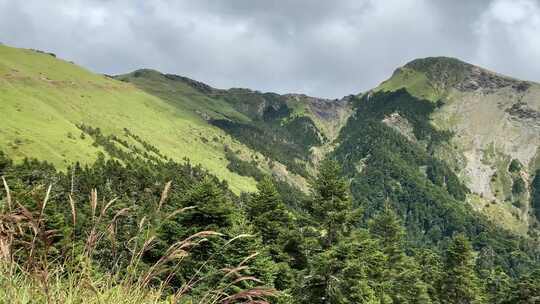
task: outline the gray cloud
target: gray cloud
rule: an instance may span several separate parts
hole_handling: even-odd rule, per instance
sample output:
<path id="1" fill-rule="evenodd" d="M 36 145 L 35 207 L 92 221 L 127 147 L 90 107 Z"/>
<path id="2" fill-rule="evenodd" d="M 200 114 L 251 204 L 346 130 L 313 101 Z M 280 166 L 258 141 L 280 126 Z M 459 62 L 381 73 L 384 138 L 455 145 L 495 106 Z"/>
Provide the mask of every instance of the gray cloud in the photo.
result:
<path id="1" fill-rule="evenodd" d="M 515 77 L 539 81 L 540 77 L 540 5 L 537 0 L 480 0 L 476 1 L 414 0 L 346 0 L 338 1 L 316 0 L 265 1 L 243 0 L 226 1 L 212 0 L 183 1 L 77 0 L 70 1 L 0 0 L 0 41 L 13 46 L 45 49 L 101 73 L 118 74 L 144 67 L 188 76 L 218 87 L 247 87 L 264 91 L 301 92 L 317 96 L 338 97 L 372 88 L 389 76 L 395 68 L 415 58 L 441 55 L 457 57 Z"/>

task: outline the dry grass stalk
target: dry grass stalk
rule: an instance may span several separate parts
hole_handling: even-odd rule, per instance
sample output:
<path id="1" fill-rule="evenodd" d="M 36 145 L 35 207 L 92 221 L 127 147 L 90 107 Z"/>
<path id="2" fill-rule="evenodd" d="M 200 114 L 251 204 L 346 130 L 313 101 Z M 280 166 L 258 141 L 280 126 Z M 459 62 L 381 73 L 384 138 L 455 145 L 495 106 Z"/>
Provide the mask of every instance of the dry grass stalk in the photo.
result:
<path id="1" fill-rule="evenodd" d="M 254 237 L 254 235 L 248 234 L 241 234 L 237 236 L 236 236 L 228 241 L 224 246 L 226 246 L 235 241 L 238 239 L 245 238 Z"/>
<path id="2" fill-rule="evenodd" d="M 6 201 L 8 205 L 8 210 L 11 211 L 12 207 L 12 201 L 10 189 L 8 185 L 4 176 L 1 177 L 1 178 L 3 182 L 4 188 L 6 192 Z"/>
<path id="3" fill-rule="evenodd" d="M 69 201 L 71 209 L 72 220 L 73 226 L 74 227 L 76 226 L 77 216 L 76 210 L 75 203 L 72 197 L 72 194 L 70 194 L 69 197 Z"/>
<path id="4" fill-rule="evenodd" d="M 168 220 L 174 217 L 179 214 L 189 210 L 195 209 L 197 207 L 195 206 L 188 206 L 190 207 L 185 207 L 174 211 L 168 215 L 165 219 Z"/>
<path id="5" fill-rule="evenodd" d="M 203 231 L 192 235 L 185 239 L 177 242 L 173 244 L 167 249 L 165 253 L 158 261 L 153 264 L 142 278 L 141 283 L 142 286 L 147 286 L 152 279 L 156 277 L 158 273 L 167 262 L 177 259 L 179 259 L 178 263 L 185 257 L 187 256 L 187 249 L 197 245 L 202 241 L 205 241 L 204 237 L 211 236 L 220 236 L 223 234 L 212 231 Z M 194 239 L 200 239 L 199 242 L 193 242 Z"/>
<path id="6" fill-rule="evenodd" d="M 98 202 L 97 193 L 97 189 L 92 189 L 91 192 L 90 199 L 90 203 L 92 211 L 92 217 L 93 221 L 95 219 L 95 215 L 97 207 L 97 200 Z"/>
<path id="7" fill-rule="evenodd" d="M 49 199 L 51 190 L 52 189 L 52 185 L 49 185 L 48 189 L 47 190 L 46 194 L 41 204 L 41 208 L 39 216 L 39 220 L 41 221 L 43 220 L 43 216 L 45 208 Z"/>
<path id="8" fill-rule="evenodd" d="M 157 210 L 160 211 L 162 206 L 167 198 L 172 184 L 172 181 L 168 181 L 165 186 L 163 192 L 162 190 L 160 201 L 159 201 Z"/>
<path id="9" fill-rule="evenodd" d="M 275 296 L 276 292 L 274 289 L 272 289 L 261 287 L 251 289 L 242 291 L 233 295 L 227 297 L 222 300 L 221 303 L 224 304 L 236 303 L 237 301 L 246 300 L 250 303 L 259 303 L 270 304 L 263 298 Z"/>
<path id="10" fill-rule="evenodd" d="M 4 177 L 2 176 L 3 185 L 6 192 L 6 200 L 8 207 L 8 213 L 4 214 L 0 214 L 0 261 L 11 261 L 11 246 L 13 242 L 13 237 L 15 232 L 14 227 L 10 225 L 12 218 L 10 214 L 12 208 L 11 193 L 8 185 Z"/>
<path id="11" fill-rule="evenodd" d="M 51 282 L 55 280 L 49 271 L 47 251 L 57 231 L 51 230 L 46 230 L 45 219 L 45 209 L 50 198 L 52 186 L 49 186 L 44 199 L 40 202 L 38 212 L 33 213 L 19 203 L 16 212 L 0 215 L 0 259 L 12 259 L 13 239 L 23 235 L 25 230 L 30 230 L 33 235 L 32 241 L 27 244 L 31 249 L 27 262 L 27 271 L 41 282 L 44 294 L 50 302 L 55 302 L 50 293 Z M 184 258 L 188 256 L 191 249 L 206 241 L 208 237 L 220 237 L 224 235 L 214 231 L 201 231 L 173 244 L 166 250 L 165 254 L 144 273 L 138 273 L 138 265 L 142 260 L 144 253 L 154 246 L 156 238 L 153 232 L 154 221 L 148 221 L 144 216 L 138 223 L 138 234 L 129 240 L 126 245 L 131 253 L 128 271 L 132 275 L 122 279 L 119 272 L 110 274 L 123 285 L 134 287 L 139 290 L 147 288 L 154 279 L 165 275 L 165 280 L 161 279 L 159 285 L 159 292 L 163 292 L 177 273 Z M 224 273 L 219 285 L 223 287 L 209 291 L 198 303 L 202 304 L 213 303 L 267 303 L 263 298 L 274 295 L 273 290 L 258 287 L 231 295 L 226 293 L 234 286 L 248 282 L 260 284 L 261 282 L 255 277 L 241 274 L 250 269 L 245 264 L 259 254 L 255 252 L 243 260 L 237 267 L 223 269 Z M 92 225 L 87 237 L 83 253 L 92 264 L 92 253 L 105 234 L 110 238 L 114 253 L 116 256 L 116 244 L 117 222 L 119 218 L 129 214 L 129 208 L 124 208 L 116 212 L 106 226 L 100 225 L 116 198 L 106 203 L 97 215 L 98 201 L 97 189 L 92 189 L 90 196 L 90 203 L 92 219 Z M 207 263 L 212 260 L 212 255 L 209 259 L 205 260 L 190 281 L 175 294 L 171 302 L 174 303 L 203 280 L 213 274 L 199 275 Z M 77 284 L 91 290 L 101 302 L 101 290 L 94 285 L 91 279 L 85 271 L 77 275 Z M 77 225 L 77 213 L 73 196 L 69 194 L 69 201 L 73 226 Z M 167 182 L 162 193 L 158 208 L 162 208 L 170 190 L 171 182 Z M 241 234 L 227 241 L 223 247 L 227 246 L 236 240 L 253 236 L 248 234 Z M 10 191 L 4 178 L 2 178 L 7 195 L 10 211 L 12 202 Z M 187 207 L 175 211 L 166 218 L 170 218 L 193 207 Z M 37 252 L 41 253 L 41 264 L 34 264 L 34 256 Z M 138 241 L 144 232 L 144 241 L 139 249 Z M 38 245 L 43 245 L 45 250 L 38 250 Z M 134 240 L 135 246 L 128 246 Z M 83 270 L 87 267 L 82 264 Z"/>

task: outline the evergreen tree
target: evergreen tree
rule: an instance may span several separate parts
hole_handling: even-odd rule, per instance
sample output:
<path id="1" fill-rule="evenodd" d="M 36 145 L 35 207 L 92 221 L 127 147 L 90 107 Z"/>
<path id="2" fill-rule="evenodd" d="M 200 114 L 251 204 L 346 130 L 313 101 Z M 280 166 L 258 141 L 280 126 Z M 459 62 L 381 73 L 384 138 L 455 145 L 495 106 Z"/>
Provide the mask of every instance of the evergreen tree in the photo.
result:
<path id="1" fill-rule="evenodd" d="M 473 250 L 471 245 L 467 238 L 462 234 L 456 234 L 446 252 L 445 269 L 442 286 L 441 295 L 441 303 L 456 304 L 476 304 L 485 303 L 484 297 L 481 285 L 474 269 L 475 263 Z"/>
<path id="2" fill-rule="evenodd" d="M 486 288 L 488 293 L 488 297 L 489 303 L 498 304 L 506 303 L 505 301 L 511 293 L 513 287 L 511 278 L 503 271 L 499 268 L 489 270 L 487 274 L 485 279 L 486 283 Z"/>
<path id="3" fill-rule="evenodd" d="M 340 274 L 340 285 L 339 294 L 343 299 L 343 303 L 381 303 L 376 290 L 377 282 L 381 281 L 386 261 L 386 257 L 381 250 L 379 242 L 375 240 L 365 231 L 361 230 L 354 233 L 349 237 L 340 242 L 341 250 L 347 250 L 348 254 L 344 260 L 344 264 Z"/>
<path id="4" fill-rule="evenodd" d="M 248 219 L 252 222 L 255 227 L 261 234 L 264 244 L 270 244 L 275 243 L 281 232 L 284 232 L 291 228 L 289 216 L 285 206 L 283 203 L 279 194 L 271 179 L 266 176 L 257 186 L 258 192 L 251 197 L 247 204 L 247 211 Z"/>
<path id="5" fill-rule="evenodd" d="M 274 184 L 270 178 L 265 177 L 257 184 L 258 192 L 254 194 L 248 199 L 246 209 L 247 217 L 251 222 L 256 230 L 261 236 L 262 242 L 270 253 L 274 261 L 278 263 L 276 276 L 274 280 L 276 288 L 280 290 L 290 289 L 295 280 L 295 273 L 290 267 L 296 267 L 300 264 L 305 265 L 305 257 L 303 253 L 301 236 L 295 232 L 290 216 Z"/>
<path id="6" fill-rule="evenodd" d="M 540 270 L 537 270 L 529 274 L 522 276 L 511 290 L 507 299 L 503 302 L 504 304 L 523 303 L 525 304 L 540 303 Z"/>
<path id="7" fill-rule="evenodd" d="M 531 184 L 531 204 L 534 209 L 534 213 L 538 221 L 539 220 L 540 222 L 540 169 L 535 172 L 535 176 Z"/>
<path id="8" fill-rule="evenodd" d="M 196 185 L 188 194 L 183 204 L 186 207 L 195 207 L 187 212 L 179 214 L 181 218 L 180 222 L 183 227 L 189 227 L 188 233 L 192 234 L 202 230 L 214 230 L 218 232 L 223 232 L 223 229 L 230 227 L 233 222 L 235 206 L 223 190 L 219 188 L 217 184 L 210 178 L 206 178 Z"/>
<path id="9" fill-rule="evenodd" d="M 382 299 L 387 298 L 396 303 L 431 303 L 428 293 L 427 285 L 421 279 L 421 272 L 419 266 L 413 258 L 407 256 L 403 250 L 405 233 L 404 227 L 402 226 L 396 213 L 386 205 L 384 210 L 376 216 L 369 224 L 370 231 L 380 242 L 382 251 L 386 257 L 386 262 L 381 283 L 378 289 Z"/>
<path id="10" fill-rule="evenodd" d="M 384 253 L 387 255 L 390 265 L 396 265 L 402 262 L 405 255 L 403 251 L 403 244 L 405 233 L 405 231 L 400 222 L 399 218 L 395 212 L 386 204 L 384 210 L 375 216 L 369 223 L 369 232 L 379 239 Z"/>
<path id="11" fill-rule="evenodd" d="M 307 206 L 309 212 L 320 231 L 318 239 L 319 249 L 310 259 L 310 271 L 304 284 L 304 292 L 308 291 L 309 295 L 303 297 L 306 303 L 334 303 L 338 288 L 339 273 L 343 268 L 343 262 L 345 255 L 337 254 L 335 246 L 350 232 L 353 226 L 353 222 L 360 213 L 354 210 L 349 193 L 349 185 L 341 175 L 341 169 L 336 161 L 326 160 L 321 163 L 318 176 L 311 183 L 312 193 Z"/>
<path id="12" fill-rule="evenodd" d="M 359 215 L 358 211 L 354 211 L 349 192 L 349 186 L 347 182 L 341 175 L 341 169 L 337 162 L 332 160 L 324 160 L 319 167 L 319 173 L 315 180 L 311 182 L 312 192 L 312 196 L 308 204 L 308 208 L 311 215 L 317 223 L 319 223 L 323 231 L 323 236 L 321 239 L 321 244 L 325 249 L 329 248 L 336 243 L 345 234 L 351 230 L 353 222 Z"/>
<path id="13" fill-rule="evenodd" d="M 428 249 L 423 249 L 423 250 L 416 252 L 415 258 L 420 268 L 421 276 L 421 280 L 427 283 L 427 291 L 432 302 L 433 303 L 440 303 L 439 296 L 441 281 L 443 274 L 443 262 L 440 255 L 432 250 Z"/>

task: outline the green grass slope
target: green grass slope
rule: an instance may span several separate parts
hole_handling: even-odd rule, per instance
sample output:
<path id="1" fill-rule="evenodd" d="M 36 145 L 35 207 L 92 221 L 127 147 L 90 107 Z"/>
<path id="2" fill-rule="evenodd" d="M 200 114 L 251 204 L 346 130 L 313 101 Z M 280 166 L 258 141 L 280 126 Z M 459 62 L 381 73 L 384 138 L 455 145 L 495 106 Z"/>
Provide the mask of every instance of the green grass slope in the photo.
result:
<path id="1" fill-rule="evenodd" d="M 219 89 L 185 77 L 171 74 L 164 74 L 150 69 L 142 69 L 127 74 L 115 76 L 115 79 L 130 83 L 142 90 L 163 100 L 176 107 L 202 118 L 225 132 L 254 151 L 261 153 L 260 157 L 239 153 L 242 160 L 250 162 L 265 173 L 270 173 L 299 186 L 297 181 L 306 177 L 314 170 L 313 161 L 327 150 L 326 146 L 336 138 L 339 131 L 352 111 L 348 99 L 336 100 L 323 99 L 297 94 L 282 95 L 274 93 L 267 93 L 241 88 Z M 276 168 L 275 163 L 281 164 L 281 168 Z M 241 174 L 249 174 L 245 172 L 237 171 Z"/>
<path id="2" fill-rule="evenodd" d="M 37 51 L 0 46 L 0 148 L 16 159 L 34 157 L 51 162 L 62 168 L 70 161 L 92 162 L 102 149 L 93 145 L 89 136 L 83 139 L 77 125 L 81 123 L 101 130 L 105 134 L 122 136 L 124 128 L 158 148 L 163 154 L 178 160 L 188 157 L 192 162 L 201 164 L 219 177 L 229 182 L 235 191 L 254 190 L 255 180 L 230 172 L 226 167 L 228 163 L 225 156 L 224 145 L 234 150 L 246 150 L 246 147 L 233 140 L 222 131 L 210 125 L 194 111 L 185 110 L 199 99 L 186 99 L 186 104 L 182 107 L 147 93 L 130 84 L 92 73 L 74 64 Z M 237 115 L 233 110 L 222 104 L 224 108 L 222 112 Z"/>

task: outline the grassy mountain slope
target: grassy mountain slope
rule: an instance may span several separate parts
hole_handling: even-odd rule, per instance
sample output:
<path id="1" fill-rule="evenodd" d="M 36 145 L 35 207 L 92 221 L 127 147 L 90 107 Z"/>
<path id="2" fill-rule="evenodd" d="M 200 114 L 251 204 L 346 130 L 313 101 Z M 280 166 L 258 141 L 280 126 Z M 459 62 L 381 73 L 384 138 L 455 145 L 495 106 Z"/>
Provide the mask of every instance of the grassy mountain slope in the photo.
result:
<path id="1" fill-rule="evenodd" d="M 150 70 L 138 70 L 128 74 L 116 76 L 115 78 L 133 84 L 139 88 L 201 118 L 224 131 L 253 150 L 262 153 L 262 157 L 239 157 L 245 161 L 249 161 L 260 170 L 274 174 L 305 189 L 305 180 L 313 171 L 314 163 L 328 150 L 323 148 L 331 143 L 351 112 L 350 104 L 347 99 L 331 100 L 316 98 L 298 94 L 281 95 L 273 93 L 264 93 L 247 89 L 235 88 L 224 90 L 211 87 L 203 83 L 181 76 L 161 73 Z"/>
<path id="2" fill-rule="evenodd" d="M 100 151 L 109 157 L 114 156 L 109 145 L 113 142 L 114 148 L 120 151 L 132 150 L 155 157 L 171 157 L 177 161 L 187 157 L 194 163 L 201 164 L 219 177 L 228 181 L 236 192 L 254 190 L 255 178 L 263 174 L 271 174 L 301 189 L 306 189 L 307 183 L 305 178 L 313 172 L 313 154 L 319 159 L 329 149 L 324 149 L 335 137 L 351 111 L 347 100 L 325 100 L 296 94 L 282 95 L 242 89 L 220 90 L 182 76 L 164 74 L 148 69 L 114 77 L 98 75 L 44 52 L 0 46 L 0 111 L 5 117 L 0 134 L 0 146 L 14 159 L 33 157 L 51 162 L 62 169 L 71 161 L 93 162 Z M 161 155 L 151 152 L 155 146 Z M 103 137 L 97 144 L 96 136 Z"/>
<path id="3" fill-rule="evenodd" d="M 227 180 L 236 191 L 254 189 L 255 181 L 251 178 L 241 176 L 226 169 L 228 162 L 225 156 L 224 144 L 234 150 L 247 151 L 246 147 L 232 139 L 219 129 L 209 125 L 201 117 L 145 92 L 131 85 L 103 76 L 94 74 L 73 64 L 39 52 L 0 46 L 0 113 L 2 113 L 2 128 L 0 128 L 0 146 L 10 155 L 17 159 L 30 156 L 49 161 L 62 168 L 69 161 L 92 162 L 103 148 L 92 146 L 92 140 L 87 136 L 83 139 L 77 125 L 82 123 L 95 128 L 100 128 L 104 134 L 113 134 L 137 144 L 124 136 L 124 128 L 158 148 L 163 154 L 178 160 L 188 156 L 194 163 L 201 163 L 221 178 Z"/>

